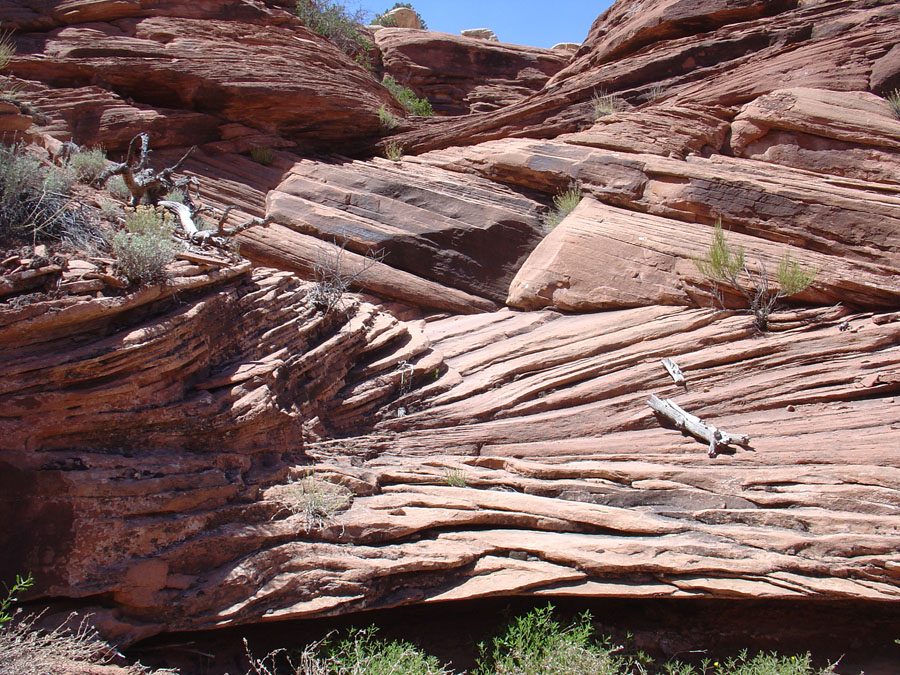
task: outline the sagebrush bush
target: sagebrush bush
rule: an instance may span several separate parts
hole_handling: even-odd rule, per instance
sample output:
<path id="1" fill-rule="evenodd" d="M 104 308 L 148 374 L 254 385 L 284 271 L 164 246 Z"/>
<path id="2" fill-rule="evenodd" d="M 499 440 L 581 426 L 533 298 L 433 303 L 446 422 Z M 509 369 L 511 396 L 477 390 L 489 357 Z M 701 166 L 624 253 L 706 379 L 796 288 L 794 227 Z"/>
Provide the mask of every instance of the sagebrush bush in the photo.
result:
<path id="1" fill-rule="evenodd" d="M 96 227 L 89 212 L 74 207 L 70 194 L 72 179 L 70 173 L 52 165 L 47 165 L 28 153 L 23 145 L 0 146 L 0 240 L 9 242 L 60 241 L 83 238 L 85 232 Z"/>
<path id="2" fill-rule="evenodd" d="M 418 98 L 412 90 L 400 84 L 390 75 L 385 75 L 382 83 L 399 102 L 412 114 L 422 116 L 431 116 L 434 114 L 430 102 L 425 98 Z"/>
<path id="3" fill-rule="evenodd" d="M 362 30 L 361 25 L 367 15 L 362 9 L 352 14 L 343 3 L 332 0 L 297 0 L 296 13 L 306 26 L 315 33 L 330 40 L 340 49 L 366 67 L 370 67 L 368 53 L 373 45 Z"/>
<path id="4" fill-rule="evenodd" d="M 106 165 L 106 156 L 103 147 L 95 147 L 93 148 L 80 150 L 72 155 L 67 162 L 67 166 L 74 176 L 75 180 L 90 184 L 102 173 Z"/>
<path id="5" fill-rule="evenodd" d="M 106 181 L 106 190 L 114 197 L 122 201 L 130 202 L 132 195 L 121 175 L 115 175 Z"/>
<path id="6" fill-rule="evenodd" d="M 111 243 L 119 270 L 128 281 L 134 284 L 151 284 L 164 282 L 167 278 L 166 266 L 172 262 L 181 247 L 172 240 L 173 222 L 172 216 L 163 210 L 152 207 L 139 207 L 126 217 L 126 230 L 114 233 Z"/>

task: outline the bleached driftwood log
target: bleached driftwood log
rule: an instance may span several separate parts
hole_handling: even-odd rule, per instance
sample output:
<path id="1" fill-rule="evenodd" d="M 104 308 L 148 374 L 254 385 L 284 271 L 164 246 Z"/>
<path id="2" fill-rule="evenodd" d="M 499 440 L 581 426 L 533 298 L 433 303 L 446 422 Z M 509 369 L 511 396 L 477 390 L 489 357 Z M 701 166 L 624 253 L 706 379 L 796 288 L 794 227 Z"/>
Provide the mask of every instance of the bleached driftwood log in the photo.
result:
<path id="1" fill-rule="evenodd" d="M 749 447 L 750 435 L 732 435 L 704 422 L 699 418 L 685 411 L 670 399 L 662 400 L 652 394 L 648 403 L 655 412 L 669 420 L 681 431 L 686 431 L 695 437 L 707 443 L 709 447 L 708 453 L 710 457 L 715 457 L 720 449 L 732 445 L 738 445 L 745 448 Z"/>
<path id="2" fill-rule="evenodd" d="M 228 207 L 223 211 L 215 230 L 199 230 L 192 217 L 197 213 L 192 211 L 190 207 L 184 204 L 167 200 L 159 200 L 158 205 L 172 211 L 178 218 L 183 230 L 189 241 L 199 245 L 211 244 L 221 247 L 227 243 L 226 239 L 255 226 L 266 226 L 274 220 L 270 215 L 263 219 L 259 218 L 254 218 L 242 224 L 232 228 L 227 228 L 223 225 L 233 207 Z"/>
<path id="3" fill-rule="evenodd" d="M 671 358 L 664 358 L 661 362 L 677 385 L 686 386 L 686 382 L 683 373 L 677 364 Z"/>

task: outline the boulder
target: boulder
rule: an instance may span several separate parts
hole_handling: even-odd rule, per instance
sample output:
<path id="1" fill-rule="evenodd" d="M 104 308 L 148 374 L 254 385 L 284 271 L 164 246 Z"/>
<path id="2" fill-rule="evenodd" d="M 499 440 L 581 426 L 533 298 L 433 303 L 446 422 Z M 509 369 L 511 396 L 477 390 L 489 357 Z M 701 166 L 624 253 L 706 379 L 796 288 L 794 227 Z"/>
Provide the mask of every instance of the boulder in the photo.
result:
<path id="1" fill-rule="evenodd" d="M 414 9 L 402 7 L 397 7 L 385 13 L 383 17 L 386 26 L 411 29 L 423 29 L 417 13 Z"/>
<path id="2" fill-rule="evenodd" d="M 485 28 L 478 28 L 474 29 L 466 29 L 461 31 L 461 35 L 465 37 L 497 42 L 499 41 L 497 36 L 492 29 Z"/>

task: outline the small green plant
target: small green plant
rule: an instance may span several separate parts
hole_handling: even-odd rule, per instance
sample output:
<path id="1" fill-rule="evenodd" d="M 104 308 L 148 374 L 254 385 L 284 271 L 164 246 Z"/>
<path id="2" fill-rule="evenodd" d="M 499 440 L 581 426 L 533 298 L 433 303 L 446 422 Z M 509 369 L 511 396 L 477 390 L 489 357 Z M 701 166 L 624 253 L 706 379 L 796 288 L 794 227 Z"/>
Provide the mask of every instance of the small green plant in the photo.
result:
<path id="1" fill-rule="evenodd" d="M 106 188 L 110 195 L 122 201 L 130 201 L 132 196 L 130 191 L 121 175 L 115 175 L 106 182 Z"/>
<path id="2" fill-rule="evenodd" d="M 412 90 L 400 84 L 390 75 L 385 75 L 382 83 L 399 102 L 413 115 L 426 116 L 431 116 L 434 114 L 430 102 L 425 98 L 417 98 Z"/>
<path id="3" fill-rule="evenodd" d="M 467 483 L 466 473 L 460 469 L 451 469 L 449 468 L 444 470 L 444 481 L 448 486 L 455 487 L 466 487 Z"/>
<path id="4" fill-rule="evenodd" d="M 388 143 L 384 146 L 384 154 L 386 158 L 393 161 L 397 161 L 401 159 L 405 152 L 405 148 L 398 143 L 393 141 Z"/>
<path id="5" fill-rule="evenodd" d="M 400 8 L 415 9 L 411 3 L 399 2 L 395 2 L 392 7 L 379 14 L 376 14 L 373 23 L 388 27 L 392 26 L 396 26 L 396 21 L 389 17 L 384 16 L 394 9 Z M 420 13 L 415 11 L 417 18 L 422 29 L 427 29 L 427 25 Z"/>
<path id="6" fill-rule="evenodd" d="M 302 516 L 307 530 L 324 528 L 333 523 L 338 513 L 347 508 L 352 501 L 352 493 L 345 487 L 318 478 L 313 472 L 305 477 L 274 488 L 269 492 L 269 497 L 275 501 L 292 514 Z"/>
<path id="7" fill-rule="evenodd" d="M 13 616 L 10 611 L 13 604 L 17 602 L 19 593 L 27 590 L 33 586 L 34 581 L 31 575 L 24 577 L 17 574 L 12 587 L 7 587 L 7 593 L 5 598 L 0 598 L 0 629 L 11 620 Z"/>
<path id="8" fill-rule="evenodd" d="M 618 675 L 625 665 L 625 660 L 612 653 L 613 647 L 608 643 L 598 643 L 592 638 L 593 630 L 589 613 L 582 614 L 576 623 L 564 628 L 554 617 L 554 608 L 549 604 L 514 620 L 504 635 L 494 638 L 490 652 L 484 644 L 480 645 L 481 655 L 474 675 L 580 675 L 588 673 L 592 675 Z"/>
<path id="9" fill-rule="evenodd" d="M 250 149 L 250 157 L 256 162 L 265 166 L 270 166 L 275 160 L 275 154 L 272 148 L 264 146 L 256 146 Z"/>
<path id="10" fill-rule="evenodd" d="M 67 166 L 72 172 L 76 180 L 84 183 L 91 184 L 96 180 L 106 167 L 106 157 L 104 149 L 100 146 L 88 149 L 82 149 L 72 155 L 68 161 Z"/>
<path id="11" fill-rule="evenodd" d="M 167 279 L 166 266 L 175 260 L 179 247 L 172 239 L 173 225 L 173 217 L 162 208 L 146 207 L 139 207 L 126 217 L 125 230 L 114 233 L 111 241 L 112 247 L 120 272 L 133 284 L 147 284 L 162 283 Z"/>
<path id="12" fill-rule="evenodd" d="M 600 91 L 602 92 L 595 92 L 591 100 L 591 108 L 594 121 L 623 109 L 624 107 L 622 100 L 617 96 Z"/>
<path id="13" fill-rule="evenodd" d="M 0 32 L 0 71 L 4 70 L 10 63 L 15 52 L 15 45 L 9 32 Z M 10 83 L 7 77 L 4 76 L 0 78 L 0 99 L 14 100 L 19 91 L 19 87 Z"/>
<path id="14" fill-rule="evenodd" d="M 183 189 L 174 189 L 163 196 L 163 200 L 175 202 L 181 204 L 185 204 L 185 195 Z"/>
<path id="15" fill-rule="evenodd" d="M 543 221 L 547 230 L 553 229 L 570 213 L 577 207 L 583 197 L 580 183 L 573 183 L 565 190 L 560 192 L 553 197 L 553 208 L 544 216 Z"/>
<path id="16" fill-rule="evenodd" d="M 900 89 L 895 89 L 886 95 L 886 98 L 890 105 L 892 112 L 897 119 L 900 120 Z"/>
<path id="17" fill-rule="evenodd" d="M 704 258 L 693 260 L 701 273 L 713 282 L 714 292 L 721 303 L 721 295 L 717 286 L 723 283 L 740 293 L 745 299 L 750 310 L 756 317 L 755 322 L 758 328 L 763 331 L 767 330 L 769 317 L 781 299 L 795 295 L 807 289 L 813 282 L 817 274 L 817 270 L 813 268 L 803 268 L 786 253 L 780 262 L 776 274 L 777 287 L 773 290 L 769 284 L 767 271 L 760 261 L 755 270 L 751 270 L 746 261 L 743 246 L 733 247 L 729 244 L 719 219 L 714 229 L 713 240 Z"/>
<path id="18" fill-rule="evenodd" d="M 296 13 L 306 26 L 315 33 L 332 41 L 335 45 L 362 65 L 368 68 L 368 52 L 372 44 L 362 31 L 361 25 L 365 18 L 365 12 L 361 10 L 351 14 L 344 4 L 331 0 L 299 0 L 296 5 Z"/>
<path id="19" fill-rule="evenodd" d="M 378 114 L 381 125 L 383 131 L 388 132 L 393 130 L 397 127 L 399 123 L 395 116 L 388 110 L 386 106 L 383 105 L 379 107 Z"/>

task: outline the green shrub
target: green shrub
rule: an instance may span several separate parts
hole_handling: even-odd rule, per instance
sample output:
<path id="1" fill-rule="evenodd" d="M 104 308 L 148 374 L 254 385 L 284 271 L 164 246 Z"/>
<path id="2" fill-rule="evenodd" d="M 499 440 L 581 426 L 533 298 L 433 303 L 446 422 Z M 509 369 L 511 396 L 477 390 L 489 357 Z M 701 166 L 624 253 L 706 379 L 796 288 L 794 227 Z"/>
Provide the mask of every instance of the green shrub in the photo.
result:
<path id="1" fill-rule="evenodd" d="M 553 207 L 543 218 L 544 225 L 548 230 L 555 227 L 570 213 L 577 207 L 582 198 L 582 194 L 581 185 L 577 183 L 571 183 L 567 189 L 559 193 L 553 197 Z"/>
<path id="2" fill-rule="evenodd" d="M 132 195 L 121 175 L 115 175 L 108 180 L 105 187 L 110 194 L 117 199 L 128 202 L 131 200 Z"/>
<path id="3" fill-rule="evenodd" d="M 167 276 L 165 267 L 174 260 L 179 247 L 172 239 L 173 221 L 172 216 L 163 210 L 150 207 L 139 207 L 126 218 L 126 230 L 117 232 L 113 235 L 111 243 L 120 272 L 133 284 L 151 284 L 164 282 Z"/>
<path id="4" fill-rule="evenodd" d="M 420 99 L 416 97 L 413 91 L 407 87 L 400 85 L 391 75 L 386 75 L 383 80 L 382 83 L 399 102 L 412 114 L 422 116 L 431 116 L 434 114 L 430 102 L 425 98 Z"/>
<path id="5" fill-rule="evenodd" d="M 399 125 L 398 121 L 394 115 L 383 105 L 379 107 L 378 114 L 382 129 L 386 132 L 393 130 Z"/>
<path id="6" fill-rule="evenodd" d="M 400 160 L 403 156 L 405 152 L 405 148 L 397 142 L 389 142 L 384 147 L 384 154 L 387 159 L 394 161 Z"/>
<path id="7" fill-rule="evenodd" d="M 57 167 L 44 164 L 35 157 L 27 153 L 24 145 L 0 146 L 0 241 L 59 241 L 92 226 L 88 216 L 80 210 L 71 207 L 70 189 L 72 182 L 70 175 Z"/>
<path id="8" fill-rule="evenodd" d="M 755 322 L 758 328 L 763 331 L 767 330 L 769 317 L 780 299 L 798 294 L 808 288 L 813 283 L 818 271 L 813 268 L 803 268 L 786 253 L 780 262 L 776 274 L 777 287 L 773 290 L 769 284 L 767 271 L 761 261 L 754 271 L 747 265 L 742 245 L 734 248 L 729 244 L 719 219 L 715 226 L 712 242 L 704 258 L 694 260 L 696 266 L 701 273 L 713 282 L 713 291 L 721 301 L 718 284 L 725 284 L 740 293 L 745 299 L 750 310 L 756 317 Z"/>
<path id="9" fill-rule="evenodd" d="M 345 6 L 339 2 L 331 0 L 298 0 L 296 7 L 296 13 L 306 26 L 315 33 L 330 40 L 339 48 L 365 67 L 370 67 L 368 52 L 373 46 L 361 29 L 361 24 L 365 19 L 366 14 L 363 9 L 351 14 Z"/>
<path id="10" fill-rule="evenodd" d="M 616 675 L 622 671 L 626 664 L 624 660 L 612 654 L 610 645 L 597 643 L 592 638 L 593 630 L 589 613 L 584 613 L 574 625 L 564 627 L 554 619 L 552 604 L 515 619 L 510 625 L 504 635 L 494 638 L 490 652 L 485 645 L 481 645 L 481 655 L 475 673 L 479 675 L 580 675 L 589 673 L 593 675 Z"/>
<path id="11" fill-rule="evenodd" d="M 250 149 L 250 157 L 256 162 L 265 166 L 270 166 L 275 160 L 275 154 L 271 147 L 263 146 L 256 146 Z"/>
<path id="12" fill-rule="evenodd" d="M 448 486 L 455 487 L 466 487 L 467 483 L 466 473 L 460 469 L 451 469 L 447 468 L 444 473 L 444 481 Z"/>
<path id="13" fill-rule="evenodd" d="M 900 89 L 896 89 L 885 96 L 889 103 L 892 111 L 895 117 L 900 121 Z"/>
<path id="14" fill-rule="evenodd" d="M 376 14 L 373 23 L 382 25 L 387 27 L 396 25 L 396 22 L 384 16 L 390 11 L 397 8 L 403 8 L 414 9 L 412 3 L 399 2 L 395 2 L 392 7 L 379 14 Z M 416 15 L 422 29 L 427 29 L 427 25 L 420 13 L 416 11 Z"/>
<path id="15" fill-rule="evenodd" d="M 591 100 L 592 114 L 595 121 L 606 115 L 612 114 L 623 109 L 624 106 L 622 100 L 617 96 L 603 92 L 595 92 Z"/>
<path id="16" fill-rule="evenodd" d="M 72 155 L 68 161 L 67 165 L 74 175 L 75 179 L 84 183 L 91 184 L 104 171 L 106 164 L 106 157 L 105 152 L 101 146 L 89 149 L 83 149 Z"/>

